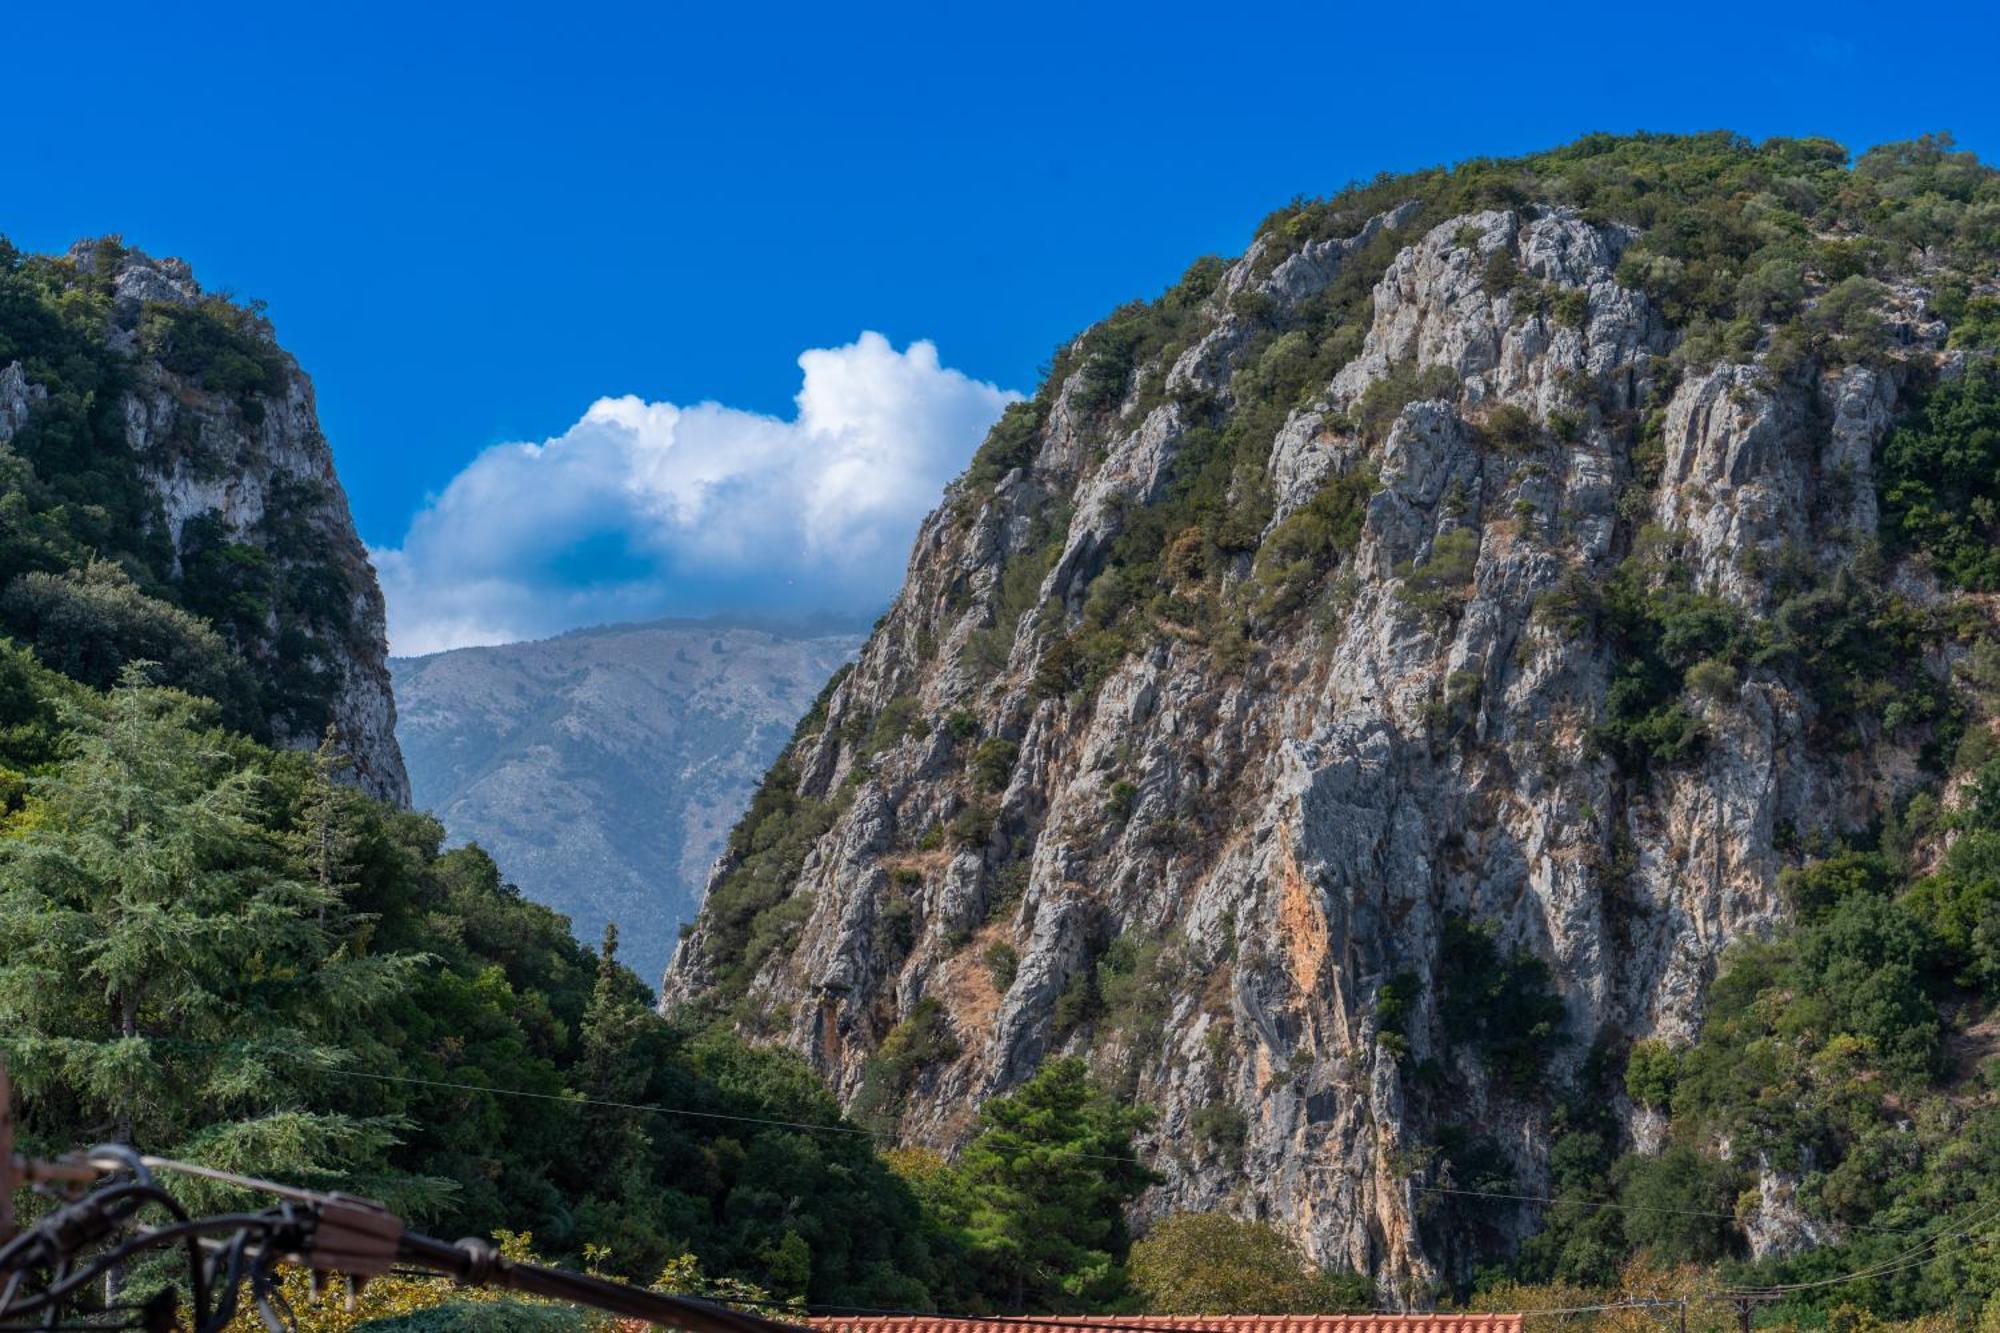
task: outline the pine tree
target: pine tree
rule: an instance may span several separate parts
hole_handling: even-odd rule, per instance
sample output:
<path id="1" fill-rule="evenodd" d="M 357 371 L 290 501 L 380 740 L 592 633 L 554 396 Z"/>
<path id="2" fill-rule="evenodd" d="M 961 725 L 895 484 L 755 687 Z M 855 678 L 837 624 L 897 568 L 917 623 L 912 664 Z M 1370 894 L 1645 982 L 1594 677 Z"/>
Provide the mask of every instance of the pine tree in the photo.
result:
<path id="1" fill-rule="evenodd" d="M 627 1108 L 641 1104 L 661 1053 L 657 1045 L 661 1024 L 647 1006 L 629 971 L 617 962 L 618 934 L 615 922 L 606 924 L 593 993 L 579 1028 L 580 1052 L 574 1083 L 594 1104 L 580 1109 L 579 1159 L 591 1164 L 596 1197 L 578 1209 L 581 1226 L 626 1265 L 655 1271 L 673 1255 L 658 1239 L 668 1228 L 660 1212 L 660 1193 L 653 1175 L 654 1142 L 647 1112 Z"/>
<path id="2" fill-rule="evenodd" d="M 1115 1295 L 1128 1242 L 1123 1207 L 1156 1178 L 1136 1159 L 1130 1136 L 1147 1122 L 1144 1111 L 1114 1101 L 1091 1083 L 1082 1061 L 1067 1058 L 1049 1063 L 1018 1090 L 981 1108 L 982 1131 L 963 1152 L 957 1170 L 966 1238 L 976 1262 L 987 1270 L 990 1289 L 1017 1310 L 1100 1305 Z"/>
<path id="3" fill-rule="evenodd" d="M 308 1183 L 395 1185 L 377 1175 L 394 1137 L 391 1122 L 324 1110 L 326 1074 L 350 1058 L 340 1038 L 407 985 L 418 959 L 397 955 L 365 956 L 347 945 L 360 922 L 346 913 L 337 882 L 320 883 L 274 833 L 266 782 L 214 724 L 213 706 L 172 690 L 151 687 L 133 670 L 107 698 L 63 706 L 70 733 L 61 763 L 32 784 L 30 800 L 0 838 L 0 1036 L 34 1124 L 79 1126 L 156 1151 Z M 396 1192 L 407 1199 L 426 1190 L 407 1178 Z"/>

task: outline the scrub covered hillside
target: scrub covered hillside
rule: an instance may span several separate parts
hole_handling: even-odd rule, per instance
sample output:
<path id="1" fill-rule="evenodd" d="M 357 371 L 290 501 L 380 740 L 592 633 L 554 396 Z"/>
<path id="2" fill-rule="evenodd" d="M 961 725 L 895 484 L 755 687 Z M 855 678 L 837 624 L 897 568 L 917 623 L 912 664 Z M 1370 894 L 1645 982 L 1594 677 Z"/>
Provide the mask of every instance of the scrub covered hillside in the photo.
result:
<path id="1" fill-rule="evenodd" d="M 1392 1300 L 1421 1304 L 1499 1275 L 1603 1287 L 1634 1257 L 1724 1265 L 1757 1282 L 1845 1273 L 1933 1240 L 1868 1281 L 1798 1292 L 1800 1309 L 1857 1301 L 1887 1315 L 1980 1307 L 1993 1284 L 1984 1248 L 1930 1233 L 1990 1212 L 2000 1108 L 1988 1086 L 1996 944 L 2000 537 L 2000 174 L 1936 137 L 1849 154 L 1828 140 L 1592 136 L 1548 153 L 1379 179 L 1274 212 L 1238 261 L 1203 259 L 1158 300 L 1125 306 L 1060 350 L 1037 396 L 1009 411 L 919 535 L 907 584 L 853 667 L 832 683 L 740 823 L 664 988 L 670 1010 L 800 1052 L 857 1114 L 909 1144 L 950 1152 L 978 1130 L 977 1108 L 1062 1056 L 1153 1117 L 1138 1154 L 1158 1176 L 1134 1216 L 1216 1209 L 1269 1220 L 1322 1264 L 1369 1273 Z"/>

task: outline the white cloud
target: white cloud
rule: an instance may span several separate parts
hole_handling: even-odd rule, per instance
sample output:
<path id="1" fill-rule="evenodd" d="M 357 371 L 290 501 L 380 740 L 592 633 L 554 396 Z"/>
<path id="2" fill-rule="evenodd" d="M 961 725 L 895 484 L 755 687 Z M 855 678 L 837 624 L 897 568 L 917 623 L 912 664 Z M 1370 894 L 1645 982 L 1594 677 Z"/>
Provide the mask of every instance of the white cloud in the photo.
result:
<path id="1" fill-rule="evenodd" d="M 900 353 L 880 334 L 865 332 L 851 345 L 802 353 L 797 415 L 790 421 L 708 402 L 686 407 L 628 397 L 599 399 L 566 433 L 540 444 L 505 444 L 486 449 L 414 517 L 400 546 L 372 551 L 387 596 L 391 650 L 401 656 L 543 636 L 587 624 L 724 610 L 869 612 L 894 595 L 916 527 L 1014 394 L 941 366 L 935 345 L 921 340 Z"/>

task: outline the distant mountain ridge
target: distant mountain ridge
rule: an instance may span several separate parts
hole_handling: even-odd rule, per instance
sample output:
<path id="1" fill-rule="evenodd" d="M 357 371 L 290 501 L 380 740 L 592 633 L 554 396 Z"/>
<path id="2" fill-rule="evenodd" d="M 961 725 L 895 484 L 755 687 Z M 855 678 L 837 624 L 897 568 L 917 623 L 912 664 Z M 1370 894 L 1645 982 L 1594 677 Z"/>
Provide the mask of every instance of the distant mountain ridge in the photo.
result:
<path id="1" fill-rule="evenodd" d="M 624 957 L 649 981 L 663 971 L 679 924 L 693 916 L 704 876 L 759 775 L 776 755 L 826 680 L 860 646 L 861 632 L 824 620 L 793 622 L 731 617 L 625 624 L 574 631 L 551 639 L 390 660 L 416 805 L 436 812 L 454 840 L 476 841 L 493 853 L 528 896 L 570 915 L 579 938 L 594 940 L 609 920 L 621 927 Z"/>

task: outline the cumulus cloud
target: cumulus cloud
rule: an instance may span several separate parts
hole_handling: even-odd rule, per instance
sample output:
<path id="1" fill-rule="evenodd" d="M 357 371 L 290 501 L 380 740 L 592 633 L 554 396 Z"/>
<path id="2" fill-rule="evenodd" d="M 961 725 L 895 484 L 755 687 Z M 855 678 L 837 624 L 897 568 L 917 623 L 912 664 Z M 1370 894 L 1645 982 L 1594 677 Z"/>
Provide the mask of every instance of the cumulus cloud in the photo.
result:
<path id="1" fill-rule="evenodd" d="M 401 656 L 537 637 L 580 626 L 666 615 L 725 611 L 869 613 L 894 595 L 918 523 L 1006 405 L 1020 397 L 941 365 L 935 345 L 919 340 L 900 353 L 881 335 L 867 331 L 850 345 L 802 353 L 803 382 L 791 421 L 708 402 L 686 407 L 629 396 L 599 400 L 566 432 L 545 442 L 502 444 L 485 450 L 414 517 L 400 546 L 372 551 L 388 602 L 391 650 Z"/>

